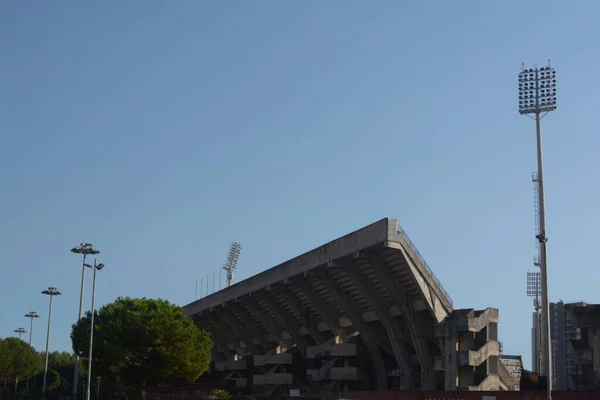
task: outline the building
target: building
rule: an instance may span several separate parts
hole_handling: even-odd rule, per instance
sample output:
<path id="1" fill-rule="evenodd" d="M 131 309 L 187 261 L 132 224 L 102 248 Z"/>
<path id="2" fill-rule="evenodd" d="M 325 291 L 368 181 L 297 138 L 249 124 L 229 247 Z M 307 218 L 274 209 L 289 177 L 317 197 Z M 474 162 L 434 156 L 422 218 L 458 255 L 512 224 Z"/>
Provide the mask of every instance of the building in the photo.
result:
<path id="1" fill-rule="evenodd" d="M 553 387 L 556 390 L 566 390 L 566 352 L 565 319 L 565 303 L 561 301 L 554 303 L 550 303 L 550 317 L 551 335 L 552 355 Z M 540 374 L 540 353 L 541 327 L 540 315 L 537 311 L 532 314 L 532 335 L 531 340 L 532 346 L 532 372 Z"/>
<path id="2" fill-rule="evenodd" d="M 499 316 L 498 309 L 454 309 L 452 300 L 407 235 L 393 218 L 385 218 L 272 268 L 185 306 L 184 313 L 194 319 L 199 326 L 211 332 L 214 344 L 210 379 L 222 380 L 249 393 L 262 393 L 268 397 L 291 389 L 304 393 L 346 393 L 375 390 L 505 390 L 514 385 L 503 380 L 511 378 L 500 358 L 500 345 L 497 337 Z"/>
<path id="3" fill-rule="evenodd" d="M 566 390 L 600 390 L 600 304 L 578 303 L 565 305 L 566 364 Z"/>
<path id="4" fill-rule="evenodd" d="M 540 315 L 537 311 L 532 313 L 531 343 L 531 352 L 532 350 L 531 359 L 531 372 L 540 373 L 541 370 L 540 365 L 540 332 Z"/>
<path id="5" fill-rule="evenodd" d="M 551 336 L 553 383 L 553 387 L 557 390 L 566 390 L 566 330 L 567 328 L 565 322 L 565 303 L 561 301 L 559 302 L 550 304 Z"/>
<path id="6" fill-rule="evenodd" d="M 518 391 L 520 390 L 520 382 L 523 369 L 523 363 L 521 355 L 506 355 L 502 354 L 500 357 L 500 360 L 509 375 L 513 383 L 512 387 L 508 389 Z M 507 378 L 506 381 L 510 381 Z"/>
<path id="7" fill-rule="evenodd" d="M 593 363 L 590 358 L 593 354 L 593 347 L 594 333 L 592 320 L 595 314 L 591 311 L 595 306 L 586 302 L 566 303 L 561 301 L 550 304 L 553 382 L 553 389 L 558 390 L 585 390 L 593 384 L 593 373 L 585 370 L 593 367 Z M 532 320 L 532 371 L 539 373 L 539 343 L 540 327 L 539 314 L 534 312 Z M 591 332 L 591 342 L 587 339 L 581 339 L 582 327 L 585 332 Z M 583 319 L 589 326 L 583 327 L 578 325 L 578 321 L 582 320 L 580 316 L 585 314 L 587 316 Z M 589 352 L 574 350 L 579 346 L 589 346 Z M 600 363 L 600 356 L 596 356 L 599 361 Z M 600 371 L 600 367 L 596 368 Z"/>

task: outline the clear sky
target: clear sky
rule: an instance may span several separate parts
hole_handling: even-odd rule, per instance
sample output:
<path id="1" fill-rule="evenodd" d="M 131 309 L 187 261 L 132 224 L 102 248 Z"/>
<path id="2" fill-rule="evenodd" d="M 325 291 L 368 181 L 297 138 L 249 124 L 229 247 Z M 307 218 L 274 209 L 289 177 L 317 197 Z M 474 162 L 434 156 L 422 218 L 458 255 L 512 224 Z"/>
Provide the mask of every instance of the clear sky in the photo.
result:
<path id="1" fill-rule="evenodd" d="M 15 328 L 28 325 L 23 315 L 32 309 L 40 313 L 32 343 L 40 350 L 45 344 L 48 298 L 39 292 L 52 284 L 65 294 L 55 300 L 50 350 L 70 350 L 70 327 L 77 317 L 81 259 L 68 250 L 82 241 L 90 241 L 102 251 L 99 260 L 108 266 L 99 274 L 97 299 L 100 306 L 120 296 L 162 297 L 182 306 L 195 298 L 195 281 L 222 266 L 231 239 L 241 240 L 243 247 L 237 279 L 245 278 L 386 216 L 398 219 L 453 298 L 456 308 L 500 308 L 500 333 L 506 354 L 522 354 L 529 364 L 532 301 L 525 296 L 525 280 L 534 253 L 532 173 L 535 169 L 535 122 L 517 113 L 517 77 L 521 63 L 545 65 L 549 57 L 558 72 L 559 110 L 543 119 L 546 177 L 551 299 L 600 301 L 598 284 L 600 277 L 595 250 L 600 222 L 597 113 L 600 108 L 600 76 L 597 72 L 600 4 L 596 1 L 448 1 L 426 2 L 378 1 L 109 1 L 91 3 L 0 1 L 0 303 L 0 337 L 12 335 Z M 90 307 L 91 274 L 87 276 L 85 309 Z"/>

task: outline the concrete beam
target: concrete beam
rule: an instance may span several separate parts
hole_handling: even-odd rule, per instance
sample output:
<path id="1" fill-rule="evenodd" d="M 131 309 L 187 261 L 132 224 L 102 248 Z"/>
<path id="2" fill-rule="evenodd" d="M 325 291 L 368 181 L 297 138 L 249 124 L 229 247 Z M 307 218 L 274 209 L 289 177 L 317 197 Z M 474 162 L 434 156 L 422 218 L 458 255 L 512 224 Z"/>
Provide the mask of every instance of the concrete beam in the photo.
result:
<path id="1" fill-rule="evenodd" d="M 426 276 L 423 271 L 424 267 L 418 267 L 402 245 L 395 243 L 389 245 L 399 250 L 402 254 L 413 279 L 417 284 L 423 296 L 428 308 L 438 323 L 442 322 L 452 310 L 451 304 L 444 297 L 443 301 L 438 295 L 440 292 L 439 288 L 431 286 L 434 285 L 432 276 Z"/>
<path id="2" fill-rule="evenodd" d="M 381 295 L 377 293 L 367 277 L 358 270 L 356 263 L 352 263 L 343 270 L 353 283 L 359 290 L 364 298 L 371 306 L 376 309 L 380 317 L 381 322 L 384 327 L 391 345 L 397 364 L 401 374 L 400 385 L 400 390 L 410 390 L 414 389 L 414 382 L 413 380 L 414 368 L 411 357 L 407 350 L 407 344 L 402 332 L 404 331 L 397 320 L 392 317 L 389 311 L 390 306 L 383 300 Z"/>
<path id="3" fill-rule="evenodd" d="M 239 302 L 244 304 L 244 306 L 250 309 L 269 333 L 275 342 L 279 345 L 284 344 L 284 337 L 282 329 L 269 318 L 265 313 L 252 299 L 254 296 L 237 299 Z"/>
<path id="4" fill-rule="evenodd" d="M 210 316 L 206 315 L 208 316 L 203 316 L 202 320 L 210 327 L 209 329 L 211 333 L 211 338 L 214 344 L 218 345 L 218 351 L 224 356 L 225 360 L 231 360 L 234 358 L 234 354 L 229 348 L 230 340 L 225 336 L 220 334 L 220 328 L 215 324 Z"/>
<path id="5" fill-rule="evenodd" d="M 242 354 L 244 353 L 243 349 L 245 348 L 241 345 L 242 338 L 238 334 L 233 327 L 220 316 L 215 313 L 211 313 L 211 320 L 218 330 L 219 335 L 223 335 L 229 343 L 238 354 Z"/>
<path id="6" fill-rule="evenodd" d="M 326 271 L 322 273 L 315 273 L 315 275 L 327 288 L 330 293 L 335 297 L 347 316 L 352 322 L 355 328 L 359 331 L 365 345 L 369 353 L 374 370 L 376 390 L 388 390 L 387 379 L 387 374 L 379 348 L 378 344 L 375 340 L 374 335 L 370 327 L 362 321 L 362 316 L 360 312 L 361 307 L 348 295 L 342 289 Z"/>
<path id="7" fill-rule="evenodd" d="M 304 358 L 306 358 L 306 350 L 308 345 L 305 338 L 300 333 L 302 327 L 294 317 L 289 316 L 289 313 L 284 310 L 279 303 L 271 300 L 269 296 L 269 292 L 258 292 L 256 297 L 262 300 L 263 304 L 275 314 L 282 322 L 283 320 L 287 332 L 292 338 L 299 349 Z"/>
<path id="8" fill-rule="evenodd" d="M 386 291 L 393 299 L 400 310 L 403 321 L 408 329 L 412 344 L 415 349 L 421 370 L 421 388 L 424 390 L 436 390 L 435 378 L 435 374 L 433 366 L 433 356 L 427 338 L 420 334 L 420 329 L 421 323 L 413 307 L 413 303 L 402 289 L 402 286 L 391 270 L 383 265 L 381 259 L 377 257 L 369 257 L 370 265 L 379 278 Z"/>
<path id="9" fill-rule="evenodd" d="M 249 330 L 243 328 L 235 316 L 230 308 L 226 305 L 219 310 L 220 315 L 231 328 L 237 336 L 241 338 L 247 349 L 253 354 L 257 352 L 262 355 L 267 349 L 262 349 L 260 345 L 258 347 L 254 342 L 253 337 L 249 334 Z"/>
<path id="10" fill-rule="evenodd" d="M 302 326 L 307 329 L 310 334 L 317 345 L 324 342 L 326 340 L 323 334 L 321 334 L 315 324 L 310 324 L 307 316 L 305 312 L 302 312 L 298 306 L 299 299 L 295 298 L 295 297 L 290 290 L 282 286 L 276 286 L 272 288 L 278 295 L 284 298 L 288 305 L 298 317 L 302 322 Z"/>
<path id="11" fill-rule="evenodd" d="M 308 279 L 301 278 L 291 281 L 287 284 L 296 286 L 301 289 L 304 295 L 316 310 L 320 317 L 328 326 L 331 332 L 335 335 L 345 336 L 345 332 L 339 326 L 339 321 L 340 315 L 336 312 L 325 306 L 322 300 Z"/>
<path id="12" fill-rule="evenodd" d="M 260 345 L 266 352 L 272 349 L 273 346 L 269 345 L 269 342 L 265 338 L 265 334 L 263 334 L 262 329 L 255 319 L 248 317 L 247 311 L 243 309 L 242 305 L 240 303 L 233 301 L 235 302 L 226 303 L 230 311 L 232 312 L 240 318 L 251 332 L 252 335 L 256 338 Z"/>

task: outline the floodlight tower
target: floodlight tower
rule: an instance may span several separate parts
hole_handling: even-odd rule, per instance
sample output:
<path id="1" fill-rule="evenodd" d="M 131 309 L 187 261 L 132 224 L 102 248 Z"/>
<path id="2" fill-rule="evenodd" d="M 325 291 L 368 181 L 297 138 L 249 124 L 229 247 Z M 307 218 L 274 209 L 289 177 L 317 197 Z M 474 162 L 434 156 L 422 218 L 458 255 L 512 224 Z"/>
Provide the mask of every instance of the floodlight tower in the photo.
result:
<path id="1" fill-rule="evenodd" d="M 21 339 L 21 335 L 24 333 L 28 333 L 27 332 L 24 328 L 19 328 L 13 331 L 16 333 L 18 333 L 18 338 Z"/>
<path id="2" fill-rule="evenodd" d="M 223 268 L 227 273 L 226 279 L 227 281 L 227 287 L 231 286 L 233 278 L 233 273 L 236 268 L 238 263 L 241 250 L 241 244 L 234 240 L 231 245 L 228 254 L 226 263 Z"/>
<path id="3" fill-rule="evenodd" d="M 40 318 L 40 316 L 37 312 L 33 311 L 28 311 L 30 312 L 24 315 L 25 317 L 30 319 L 29 343 L 30 347 L 32 344 L 33 324 L 33 320 L 37 318 Z M 28 378 L 27 383 L 27 390 L 29 390 L 29 379 Z M 37 371 L 34 370 L 34 377 Z"/>
<path id="4" fill-rule="evenodd" d="M 101 253 L 90 243 L 81 242 L 80 245 L 71 249 L 71 252 L 77 254 L 83 254 L 81 284 L 79 306 L 78 321 L 82 319 L 83 305 L 84 293 L 84 289 L 86 266 L 86 259 L 87 255 L 95 255 Z M 77 399 L 78 390 L 79 370 L 79 362 L 80 358 L 77 353 L 75 356 L 74 370 L 73 383 L 72 391 L 73 389 L 73 398 Z"/>
<path id="5" fill-rule="evenodd" d="M 36 313 L 38 312 L 32 311 L 31 311 L 23 316 L 30 319 L 30 323 L 29 340 L 29 344 L 31 347 L 32 342 L 33 324 L 33 320 L 36 318 L 40 318 L 40 315 Z"/>
<path id="6" fill-rule="evenodd" d="M 51 326 L 52 304 L 53 297 L 61 295 L 63 294 L 55 287 L 49 287 L 48 289 L 41 292 L 41 293 L 49 296 L 50 298 L 49 306 L 48 323 L 46 342 L 45 355 L 45 363 L 43 379 L 42 394 L 42 399 L 46 400 L 47 378 L 48 364 L 49 346 L 50 330 Z"/>
<path id="7" fill-rule="evenodd" d="M 550 328 L 548 284 L 547 253 L 547 239 L 545 221 L 544 183 L 541 126 L 541 120 L 548 112 L 553 111 L 557 108 L 556 88 L 556 71 L 549 65 L 545 67 L 529 69 L 522 68 L 519 74 L 519 113 L 530 117 L 536 121 L 537 157 L 537 175 L 539 222 L 539 229 L 536 238 L 539 242 L 540 270 L 541 314 L 541 355 L 540 360 L 541 374 L 547 376 L 547 399 L 551 400 L 552 380 L 552 360 Z"/>

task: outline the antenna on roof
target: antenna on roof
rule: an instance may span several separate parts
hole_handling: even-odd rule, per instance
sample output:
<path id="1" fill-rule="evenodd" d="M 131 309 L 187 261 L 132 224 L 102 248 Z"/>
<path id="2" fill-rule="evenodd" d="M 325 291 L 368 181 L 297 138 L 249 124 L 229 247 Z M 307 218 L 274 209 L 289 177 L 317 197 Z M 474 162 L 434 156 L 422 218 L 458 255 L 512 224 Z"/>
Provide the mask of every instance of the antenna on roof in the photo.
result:
<path id="1" fill-rule="evenodd" d="M 241 249 L 241 244 L 234 240 L 231 244 L 228 252 L 226 264 L 222 267 L 227 273 L 226 279 L 227 283 L 227 287 L 231 286 L 233 279 L 233 275 L 234 271 L 237 267 L 240 255 Z"/>

